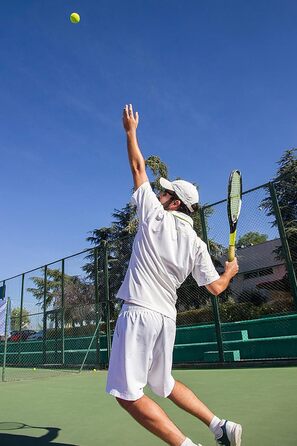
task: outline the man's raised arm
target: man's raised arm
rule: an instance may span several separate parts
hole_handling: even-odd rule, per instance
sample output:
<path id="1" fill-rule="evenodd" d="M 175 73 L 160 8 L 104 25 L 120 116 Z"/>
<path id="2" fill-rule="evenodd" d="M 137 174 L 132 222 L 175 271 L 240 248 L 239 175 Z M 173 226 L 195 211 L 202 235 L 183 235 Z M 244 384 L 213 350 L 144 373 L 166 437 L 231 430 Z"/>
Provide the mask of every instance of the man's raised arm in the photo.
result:
<path id="1" fill-rule="evenodd" d="M 126 132 L 127 138 L 127 144 L 128 156 L 131 170 L 134 182 L 134 189 L 137 190 L 144 182 L 148 181 L 145 165 L 145 161 L 139 147 L 137 139 L 136 130 L 138 125 L 139 119 L 138 111 L 134 115 L 132 104 L 125 106 L 123 113 L 123 124 Z"/>

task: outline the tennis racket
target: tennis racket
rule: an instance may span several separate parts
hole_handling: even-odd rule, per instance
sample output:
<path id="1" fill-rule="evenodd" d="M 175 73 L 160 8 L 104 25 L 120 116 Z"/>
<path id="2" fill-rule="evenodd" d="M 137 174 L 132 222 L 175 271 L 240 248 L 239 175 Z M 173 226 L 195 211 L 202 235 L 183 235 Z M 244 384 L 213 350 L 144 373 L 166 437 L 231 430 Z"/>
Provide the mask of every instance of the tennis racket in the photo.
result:
<path id="1" fill-rule="evenodd" d="M 228 261 L 230 262 L 234 260 L 235 254 L 236 232 L 237 224 L 240 213 L 242 200 L 242 179 L 241 174 L 239 170 L 235 170 L 230 173 L 228 188 L 228 192 L 227 209 L 230 228 L 229 244 L 228 253 Z"/>

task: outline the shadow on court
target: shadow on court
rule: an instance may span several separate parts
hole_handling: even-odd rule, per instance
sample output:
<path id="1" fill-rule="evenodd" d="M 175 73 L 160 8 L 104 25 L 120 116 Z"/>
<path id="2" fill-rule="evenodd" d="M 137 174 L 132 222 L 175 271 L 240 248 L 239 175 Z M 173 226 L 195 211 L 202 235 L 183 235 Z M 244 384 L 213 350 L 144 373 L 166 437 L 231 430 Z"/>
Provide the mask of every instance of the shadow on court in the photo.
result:
<path id="1" fill-rule="evenodd" d="M 20 434 L 6 433 L 0 433 L 0 445 L 3 446 L 46 446 L 52 444 L 51 442 L 57 438 L 59 434 L 60 429 L 53 427 L 36 427 L 36 429 L 44 429 L 48 432 L 40 437 L 34 437 Z M 73 444 L 56 442 L 55 440 L 54 446 L 79 446 Z M 24 425 L 21 429 L 25 430 L 26 426 L 34 429 L 34 427 Z M 12 430 L 20 430 L 20 427 L 15 429 L 9 429 Z"/>

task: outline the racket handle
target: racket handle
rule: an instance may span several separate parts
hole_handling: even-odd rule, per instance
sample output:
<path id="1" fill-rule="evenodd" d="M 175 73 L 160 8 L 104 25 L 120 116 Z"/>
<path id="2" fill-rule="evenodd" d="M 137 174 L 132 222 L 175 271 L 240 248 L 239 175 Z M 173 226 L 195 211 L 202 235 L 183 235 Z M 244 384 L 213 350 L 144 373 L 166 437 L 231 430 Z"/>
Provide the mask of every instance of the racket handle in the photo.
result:
<path id="1" fill-rule="evenodd" d="M 234 260 L 235 256 L 235 249 L 236 233 L 236 229 L 234 232 L 230 233 L 229 241 L 228 256 L 228 261 L 230 262 Z"/>
<path id="2" fill-rule="evenodd" d="M 234 260 L 235 256 L 235 246 L 233 245 L 231 246 L 229 246 L 228 251 L 228 262 L 232 262 Z"/>

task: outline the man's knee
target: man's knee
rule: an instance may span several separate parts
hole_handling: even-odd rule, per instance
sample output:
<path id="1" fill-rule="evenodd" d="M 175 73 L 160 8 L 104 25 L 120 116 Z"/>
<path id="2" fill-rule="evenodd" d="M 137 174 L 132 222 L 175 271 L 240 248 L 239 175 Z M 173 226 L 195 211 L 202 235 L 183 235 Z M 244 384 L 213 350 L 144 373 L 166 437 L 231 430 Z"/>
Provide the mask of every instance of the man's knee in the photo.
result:
<path id="1" fill-rule="evenodd" d="M 116 397 L 116 399 L 120 406 L 124 408 L 128 405 L 129 401 Z"/>

